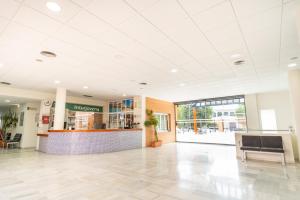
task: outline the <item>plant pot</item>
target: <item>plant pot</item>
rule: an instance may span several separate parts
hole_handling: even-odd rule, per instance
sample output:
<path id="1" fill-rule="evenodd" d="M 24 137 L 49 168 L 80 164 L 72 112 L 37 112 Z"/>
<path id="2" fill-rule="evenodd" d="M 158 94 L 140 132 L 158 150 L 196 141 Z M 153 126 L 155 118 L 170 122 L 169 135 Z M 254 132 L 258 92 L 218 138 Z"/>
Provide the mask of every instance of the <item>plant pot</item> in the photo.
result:
<path id="1" fill-rule="evenodd" d="M 156 148 L 156 147 L 160 147 L 162 145 L 162 141 L 160 140 L 156 141 L 153 141 L 151 145 L 151 147 Z"/>

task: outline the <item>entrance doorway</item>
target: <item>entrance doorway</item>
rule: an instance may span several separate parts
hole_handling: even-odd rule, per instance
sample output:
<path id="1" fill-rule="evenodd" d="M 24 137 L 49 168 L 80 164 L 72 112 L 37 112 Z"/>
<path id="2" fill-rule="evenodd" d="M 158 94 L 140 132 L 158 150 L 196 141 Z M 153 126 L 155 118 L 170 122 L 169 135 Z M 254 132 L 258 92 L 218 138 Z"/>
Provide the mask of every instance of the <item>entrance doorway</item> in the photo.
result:
<path id="1" fill-rule="evenodd" d="M 235 145 L 235 135 L 234 135 L 236 131 L 242 131 L 246 130 L 246 114 L 244 100 L 244 96 L 232 96 L 230 97 L 226 97 L 193 101 L 188 102 L 178 103 L 175 105 L 176 109 L 176 140 L 179 142 L 207 143 Z"/>

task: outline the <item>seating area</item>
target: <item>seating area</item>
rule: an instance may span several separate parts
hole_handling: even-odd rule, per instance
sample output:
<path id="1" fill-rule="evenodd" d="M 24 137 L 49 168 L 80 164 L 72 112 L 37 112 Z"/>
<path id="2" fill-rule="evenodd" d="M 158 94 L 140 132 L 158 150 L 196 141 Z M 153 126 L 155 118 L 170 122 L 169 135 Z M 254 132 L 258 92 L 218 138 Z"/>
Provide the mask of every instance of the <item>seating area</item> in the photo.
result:
<path id="1" fill-rule="evenodd" d="M 285 160 L 284 149 L 283 145 L 282 138 L 281 136 L 255 136 L 243 135 L 242 138 L 242 146 L 239 148 L 241 149 L 243 153 L 242 158 L 243 162 L 247 160 L 247 153 L 249 152 L 253 152 L 268 153 L 277 154 L 281 155 L 282 163 L 282 165 L 285 165 Z"/>
<path id="2" fill-rule="evenodd" d="M 0 132 L 0 147 L 5 148 L 7 148 L 12 147 L 12 148 L 16 147 L 20 148 L 20 143 L 22 138 L 22 134 L 20 133 L 16 133 L 13 138 L 12 140 L 11 138 L 12 134 L 10 133 L 2 134 L 4 133 Z"/>

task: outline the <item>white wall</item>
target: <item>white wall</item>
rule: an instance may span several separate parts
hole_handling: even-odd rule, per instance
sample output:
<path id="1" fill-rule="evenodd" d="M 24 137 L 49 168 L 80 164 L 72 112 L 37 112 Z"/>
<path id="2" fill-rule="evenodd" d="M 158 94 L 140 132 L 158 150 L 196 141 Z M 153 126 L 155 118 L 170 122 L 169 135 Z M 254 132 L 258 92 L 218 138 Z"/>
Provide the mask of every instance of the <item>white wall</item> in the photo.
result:
<path id="1" fill-rule="evenodd" d="M 289 93 L 288 91 L 279 91 L 277 92 L 273 92 L 253 94 L 245 96 L 245 100 L 247 116 L 247 123 L 249 129 L 261 129 L 260 111 L 263 109 L 271 109 L 275 110 L 276 116 L 277 125 L 277 129 L 288 130 L 290 126 L 293 126 L 293 117 L 290 100 Z"/>

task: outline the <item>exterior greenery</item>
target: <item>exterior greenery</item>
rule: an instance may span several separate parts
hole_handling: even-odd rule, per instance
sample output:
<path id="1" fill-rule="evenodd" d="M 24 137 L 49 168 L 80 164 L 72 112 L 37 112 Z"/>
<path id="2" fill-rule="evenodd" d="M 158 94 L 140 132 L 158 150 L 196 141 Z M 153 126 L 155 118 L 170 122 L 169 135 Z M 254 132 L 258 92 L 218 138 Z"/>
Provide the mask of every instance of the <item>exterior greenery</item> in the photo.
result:
<path id="1" fill-rule="evenodd" d="M 152 110 L 146 110 L 147 119 L 144 123 L 144 126 L 147 127 L 153 127 L 154 131 L 155 138 L 155 142 L 158 142 L 158 138 L 157 129 L 158 121 L 156 117 L 154 115 Z"/>
<path id="2" fill-rule="evenodd" d="M 5 136 L 8 131 L 14 128 L 16 128 L 18 122 L 18 118 L 16 113 L 10 110 L 8 112 L 4 113 L 5 114 L 1 116 L 1 126 L 2 124 L 1 128 L 4 134 L 4 137 L 2 138 L 6 138 Z"/>
<path id="3" fill-rule="evenodd" d="M 239 117 L 244 117 L 246 112 L 245 107 L 245 105 L 241 104 L 240 104 L 238 108 L 236 110 L 236 116 Z"/>

